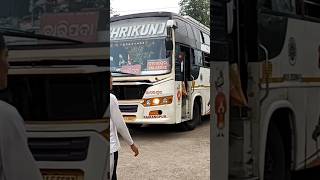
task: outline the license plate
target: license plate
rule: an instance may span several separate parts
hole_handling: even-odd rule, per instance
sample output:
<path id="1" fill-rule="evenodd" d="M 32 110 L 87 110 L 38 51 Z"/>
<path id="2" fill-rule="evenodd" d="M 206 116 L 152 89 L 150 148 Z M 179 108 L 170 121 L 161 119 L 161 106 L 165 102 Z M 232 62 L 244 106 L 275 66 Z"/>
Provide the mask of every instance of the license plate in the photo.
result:
<path id="1" fill-rule="evenodd" d="M 44 175 L 43 178 L 43 180 L 82 180 L 82 178 L 78 176 L 74 175 Z"/>
<path id="2" fill-rule="evenodd" d="M 43 180 L 84 180 L 84 172 L 80 170 L 41 170 L 42 176 L 43 176 Z"/>
<path id="3" fill-rule="evenodd" d="M 134 116 L 124 116 L 124 121 L 127 122 L 131 122 L 135 120 L 137 118 Z"/>

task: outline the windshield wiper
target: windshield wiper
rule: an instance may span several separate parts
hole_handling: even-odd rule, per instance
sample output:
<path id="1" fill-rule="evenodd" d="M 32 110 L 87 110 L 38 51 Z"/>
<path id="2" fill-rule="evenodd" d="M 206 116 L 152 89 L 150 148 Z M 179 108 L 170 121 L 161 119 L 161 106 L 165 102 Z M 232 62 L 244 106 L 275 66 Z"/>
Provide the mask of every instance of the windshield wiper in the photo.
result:
<path id="1" fill-rule="evenodd" d="M 52 36 L 37 34 L 33 32 L 21 30 L 9 28 L 0 27 L 0 33 L 1 33 L 5 36 L 16 37 L 27 38 L 41 40 L 46 40 L 60 42 L 66 42 L 76 44 L 82 44 L 83 42 L 71 39 L 65 38 L 60 37 Z"/>
<path id="2" fill-rule="evenodd" d="M 136 74 L 123 72 L 121 71 L 111 71 L 111 73 L 115 73 L 120 74 L 127 75 L 138 76 Z"/>

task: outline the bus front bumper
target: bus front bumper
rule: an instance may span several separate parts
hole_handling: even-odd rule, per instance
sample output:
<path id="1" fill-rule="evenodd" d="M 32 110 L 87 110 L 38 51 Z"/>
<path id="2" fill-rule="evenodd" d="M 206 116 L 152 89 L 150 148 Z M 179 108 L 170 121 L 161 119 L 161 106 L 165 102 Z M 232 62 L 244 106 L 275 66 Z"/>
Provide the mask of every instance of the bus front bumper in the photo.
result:
<path id="1" fill-rule="evenodd" d="M 177 118 L 176 117 L 174 104 L 166 105 L 159 106 L 145 107 L 142 105 L 137 103 L 125 104 L 120 102 L 119 104 L 121 108 L 121 105 L 128 107 L 133 106 L 137 106 L 136 112 L 123 112 L 122 110 L 122 114 L 126 123 L 129 124 L 175 124 L 179 122 Z M 160 112 L 161 113 L 156 113 L 156 112 Z"/>
<path id="2" fill-rule="evenodd" d="M 126 123 L 129 124 L 176 124 L 176 120 L 175 119 L 165 118 L 147 118 L 131 120 L 126 120 L 126 116 L 124 116 L 125 120 Z"/>

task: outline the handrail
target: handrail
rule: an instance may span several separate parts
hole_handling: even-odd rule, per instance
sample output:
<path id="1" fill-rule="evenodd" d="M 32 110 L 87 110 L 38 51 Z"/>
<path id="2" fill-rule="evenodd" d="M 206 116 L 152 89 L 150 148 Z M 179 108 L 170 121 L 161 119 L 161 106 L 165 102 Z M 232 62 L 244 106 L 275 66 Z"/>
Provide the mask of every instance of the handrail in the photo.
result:
<path id="1" fill-rule="evenodd" d="M 267 73 L 265 76 L 266 88 L 266 92 L 265 94 L 260 101 L 260 105 L 262 104 L 264 100 L 268 97 L 269 93 L 269 78 Z M 266 68 L 268 68 L 269 58 L 269 54 L 268 50 L 264 45 L 260 44 L 259 43 L 259 47 L 262 48 L 265 54 L 265 62 Z M 265 71 L 265 70 L 266 69 L 262 70 Z M 265 73 L 267 72 L 262 72 Z"/>

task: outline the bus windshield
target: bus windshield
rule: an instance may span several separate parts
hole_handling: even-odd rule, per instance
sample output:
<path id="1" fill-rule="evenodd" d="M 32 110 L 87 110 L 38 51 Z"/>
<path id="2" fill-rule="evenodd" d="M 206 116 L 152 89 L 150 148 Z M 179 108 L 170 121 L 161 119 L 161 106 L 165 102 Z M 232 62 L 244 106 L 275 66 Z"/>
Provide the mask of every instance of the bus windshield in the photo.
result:
<path id="1" fill-rule="evenodd" d="M 171 69 L 171 64 L 170 55 L 169 51 L 166 51 L 165 42 L 165 38 L 156 38 L 154 39 L 141 39 L 127 40 L 115 41 L 111 42 L 110 49 L 110 64 L 112 72 L 120 72 L 116 75 L 127 76 L 136 75 L 140 76 L 151 75 L 159 75 L 169 73 Z"/>

